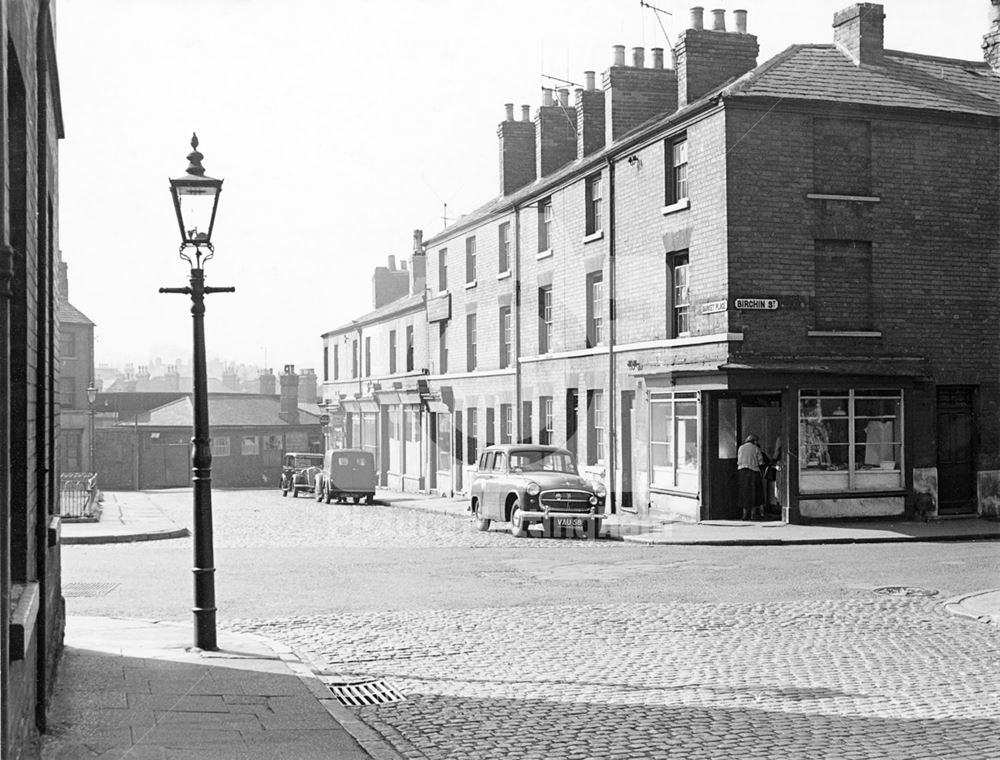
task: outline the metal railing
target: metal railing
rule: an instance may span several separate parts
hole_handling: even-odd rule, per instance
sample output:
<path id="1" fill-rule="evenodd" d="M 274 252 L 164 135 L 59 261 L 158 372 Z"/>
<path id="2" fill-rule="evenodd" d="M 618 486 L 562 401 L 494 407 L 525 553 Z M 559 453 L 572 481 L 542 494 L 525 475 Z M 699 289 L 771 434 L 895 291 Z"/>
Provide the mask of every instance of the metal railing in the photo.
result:
<path id="1" fill-rule="evenodd" d="M 94 518 L 99 517 L 99 505 L 98 500 L 97 473 L 62 473 L 60 477 L 61 496 L 60 501 L 60 514 L 65 518 Z"/>

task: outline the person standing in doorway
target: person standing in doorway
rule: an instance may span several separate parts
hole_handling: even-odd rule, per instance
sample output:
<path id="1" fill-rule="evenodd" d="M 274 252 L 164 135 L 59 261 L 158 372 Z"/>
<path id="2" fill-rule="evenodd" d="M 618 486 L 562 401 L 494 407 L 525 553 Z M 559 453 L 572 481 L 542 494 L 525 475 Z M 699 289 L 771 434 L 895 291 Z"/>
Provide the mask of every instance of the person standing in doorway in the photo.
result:
<path id="1" fill-rule="evenodd" d="M 742 520 L 749 520 L 758 515 L 763 517 L 761 505 L 763 492 L 763 486 L 761 478 L 762 469 L 765 463 L 765 458 L 758 444 L 759 440 L 755 434 L 749 434 L 737 452 L 738 484 L 738 503 L 742 513 Z"/>

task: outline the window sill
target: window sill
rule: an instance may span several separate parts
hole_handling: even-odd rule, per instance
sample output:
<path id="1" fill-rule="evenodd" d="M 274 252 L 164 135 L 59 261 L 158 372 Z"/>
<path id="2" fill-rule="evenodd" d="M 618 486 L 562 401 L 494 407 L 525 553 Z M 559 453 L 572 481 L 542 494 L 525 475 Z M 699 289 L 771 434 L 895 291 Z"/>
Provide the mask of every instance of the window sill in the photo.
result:
<path id="1" fill-rule="evenodd" d="M 650 484 L 650 492 L 655 493 L 675 496 L 697 500 L 698 498 L 698 493 L 680 490 L 675 487 L 654 484 Z"/>
<path id="2" fill-rule="evenodd" d="M 876 203 L 881 201 L 881 197 L 875 196 L 845 195 L 837 194 L 810 193 L 805 196 L 809 199 L 828 200 Z"/>
<path id="3" fill-rule="evenodd" d="M 668 215 L 679 211 L 688 209 L 690 205 L 689 199 L 686 198 L 663 207 L 662 212 L 663 215 Z"/>
<path id="4" fill-rule="evenodd" d="M 510 278 L 512 274 L 511 270 L 507 269 L 506 271 L 500 273 L 495 277 L 498 281 Z"/>
<path id="5" fill-rule="evenodd" d="M 553 255 L 553 249 L 550 248 L 543 251 L 538 252 L 535 256 L 536 260 L 540 260 L 554 256 Z"/>
<path id="6" fill-rule="evenodd" d="M 603 239 L 603 230 L 598 230 L 594 232 L 587 235 L 583 238 L 583 243 L 585 244 L 599 240 Z"/>
<path id="7" fill-rule="evenodd" d="M 467 290 L 474 288 L 477 286 L 477 280 L 471 280 L 473 281 L 466 282 L 464 287 Z"/>
<path id="8" fill-rule="evenodd" d="M 16 606 L 12 611 L 9 626 L 9 661 L 23 660 L 30 649 L 31 639 L 34 632 L 40 601 L 39 584 L 35 582 L 23 584 Z"/>
<path id="9" fill-rule="evenodd" d="M 882 331 L 851 331 L 825 330 L 810 330 L 806 332 L 808 337 L 831 337 L 854 338 L 882 338 Z"/>

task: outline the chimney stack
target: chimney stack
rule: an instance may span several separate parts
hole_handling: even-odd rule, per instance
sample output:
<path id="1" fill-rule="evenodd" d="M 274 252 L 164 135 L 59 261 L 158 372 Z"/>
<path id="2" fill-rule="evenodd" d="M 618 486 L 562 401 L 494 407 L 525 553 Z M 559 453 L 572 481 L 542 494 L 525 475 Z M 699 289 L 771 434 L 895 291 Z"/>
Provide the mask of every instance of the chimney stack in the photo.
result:
<path id="1" fill-rule="evenodd" d="M 725 10 L 713 10 L 713 29 L 705 30 L 701 23 L 701 8 L 692 8 L 692 26 L 682 33 L 673 50 L 676 68 L 678 108 L 684 107 L 731 80 L 741 76 L 756 67 L 759 48 L 756 36 L 746 33 L 746 11 L 736 11 L 736 32 L 731 33 L 725 32 Z"/>
<path id="2" fill-rule="evenodd" d="M 276 395 L 276 378 L 271 368 L 262 369 L 259 379 L 259 393 L 263 395 Z"/>
<path id="3" fill-rule="evenodd" d="M 285 365 L 284 370 L 280 378 L 280 409 L 279 414 L 280 418 L 290 425 L 299 425 L 298 392 L 299 378 L 295 371 L 294 365 Z"/>
<path id="4" fill-rule="evenodd" d="M 536 176 L 541 178 L 549 175 L 573 160 L 577 153 L 577 130 L 575 109 L 570 108 L 568 102 L 568 90 L 559 90 L 558 105 L 553 97 L 553 89 L 543 88 L 543 104 L 537 111 L 535 120 Z"/>
<path id="5" fill-rule="evenodd" d="M 395 271 L 396 267 L 395 266 L 395 255 L 388 255 L 388 267 L 389 271 Z"/>
<path id="6" fill-rule="evenodd" d="M 423 242 L 423 231 L 416 228 L 413 232 L 413 249 L 411 258 L 410 275 L 410 286 L 409 291 L 411 295 L 422 293 L 426 286 L 426 254 Z"/>
<path id="7" fill-rule="evenodd" d="M 675 71 L 656 66 L 656 54 L 654 49 L 654 67 L 644 68 L 644 49 L 640 47 L 633 48 L 633 66 L 624 66 L 624 45 L 614 45 L 613 50 L 613 65 L 603 74 L 603 86 L 605 117 L 605 146 L 610 144 L 640 124 L 654 117 L 673 112 L 677 108 L 676 76 Z"/>
<path id="8" fill-rule="evenodd" d="M 577 159 L 593 154 L 603 148 L 605 144 L 605 92 L 596 88 L 595 71 L 584 71 L 585 89 L 577 91 L 576 110 L 577 137 L 576 154 Z"/>
<path id="9" fill-rule="evenodd" d="M 985 60 L 995 72 L 1000 73 L 1000 0 L 991 0 L 990 13 L 989 19 L 991 23 L 989 31 L 984 36 L 982 46 Z"/>
<path id="10" fill-rule="evenodd" d="M 530 108 L 526 105 L 522 106 L 522 119 L 516 122 L 513 117 L 513 103 L 504 108 L 506 119 L 498 125 L 497 133 L 499 140 L 499 168 L 500 192 L 502 196 L 507 196 L 528 185 L 536 179 L 536 134 L 535 127 L 530 118 Z"/>
<path id="11" fill-rule="evenodd" d="M 376 267 L 373 274 L 372 281 L 373 308 L 376 309 L 408 295 L 410 286 L 410 281 L 408 272 L 396 268 L 395 255 L 388 255 L 387 267 Z"/>
<path id="12" fill-rule="evenodd" d="M 858 3 L 834 14 L 833 24 L 835 45 L 857 65 L 879 65 L 883 64 L 884 40 L 883 36 L 885 16 L 882 5 L 870 3 Z"/>
<path id="13" fill-rule="evenodd" d="M 318 378 L 313 368 L 303 368 L 299 374 L 299 397 L 302 403 L 311 404 L 317 403 L 317 392 Z"/>

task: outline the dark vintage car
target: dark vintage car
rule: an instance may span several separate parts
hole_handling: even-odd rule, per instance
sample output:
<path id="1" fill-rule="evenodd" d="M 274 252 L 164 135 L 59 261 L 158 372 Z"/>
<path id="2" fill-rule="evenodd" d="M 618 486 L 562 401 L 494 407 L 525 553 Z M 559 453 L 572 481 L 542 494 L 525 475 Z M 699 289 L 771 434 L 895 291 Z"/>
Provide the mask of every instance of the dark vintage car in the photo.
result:
<path id="1" fill-rule="evenodd" d="M 371 452 L 360 449 L 331 449 L 326 452 L 323 459 L 323 465 L 316 487 L 316 498 L 318 502 L 324 499 L 329 503 L 334 500 L 342 502 L 351 497 L 356 505 L 364 498 L 367 504 L 373 504 L 376 487 L 376 476 L 374 456 Z"/>
<path id="2" fill-rule="evenodd" d="M 599 536 L 605 512 L 606 488 L 601 484 L 592 482 L 579 475 L 574 457 L 568 450 L 553 446 L 522 444 L 505 444 L 487 447 L 479 456 L 477 469 L 471 487 L 471 510 L 480 530 L 488 530 L 492 521 L 509 522 L 512 536 L 526 536 L 531 523 L 541 523 L 547 534 L 584 531 L 587 536 Z"/>
<path id="3" fill-rule="evenodd" d="M 283 498 L 290 490 L 295 498 L 301 492 L 313 493 L 316 479 L 320 471 L 323 463 L 323 455 L 318 453 L 300 453 L 292 452 L 284 454 L 280 486 Z"/>

